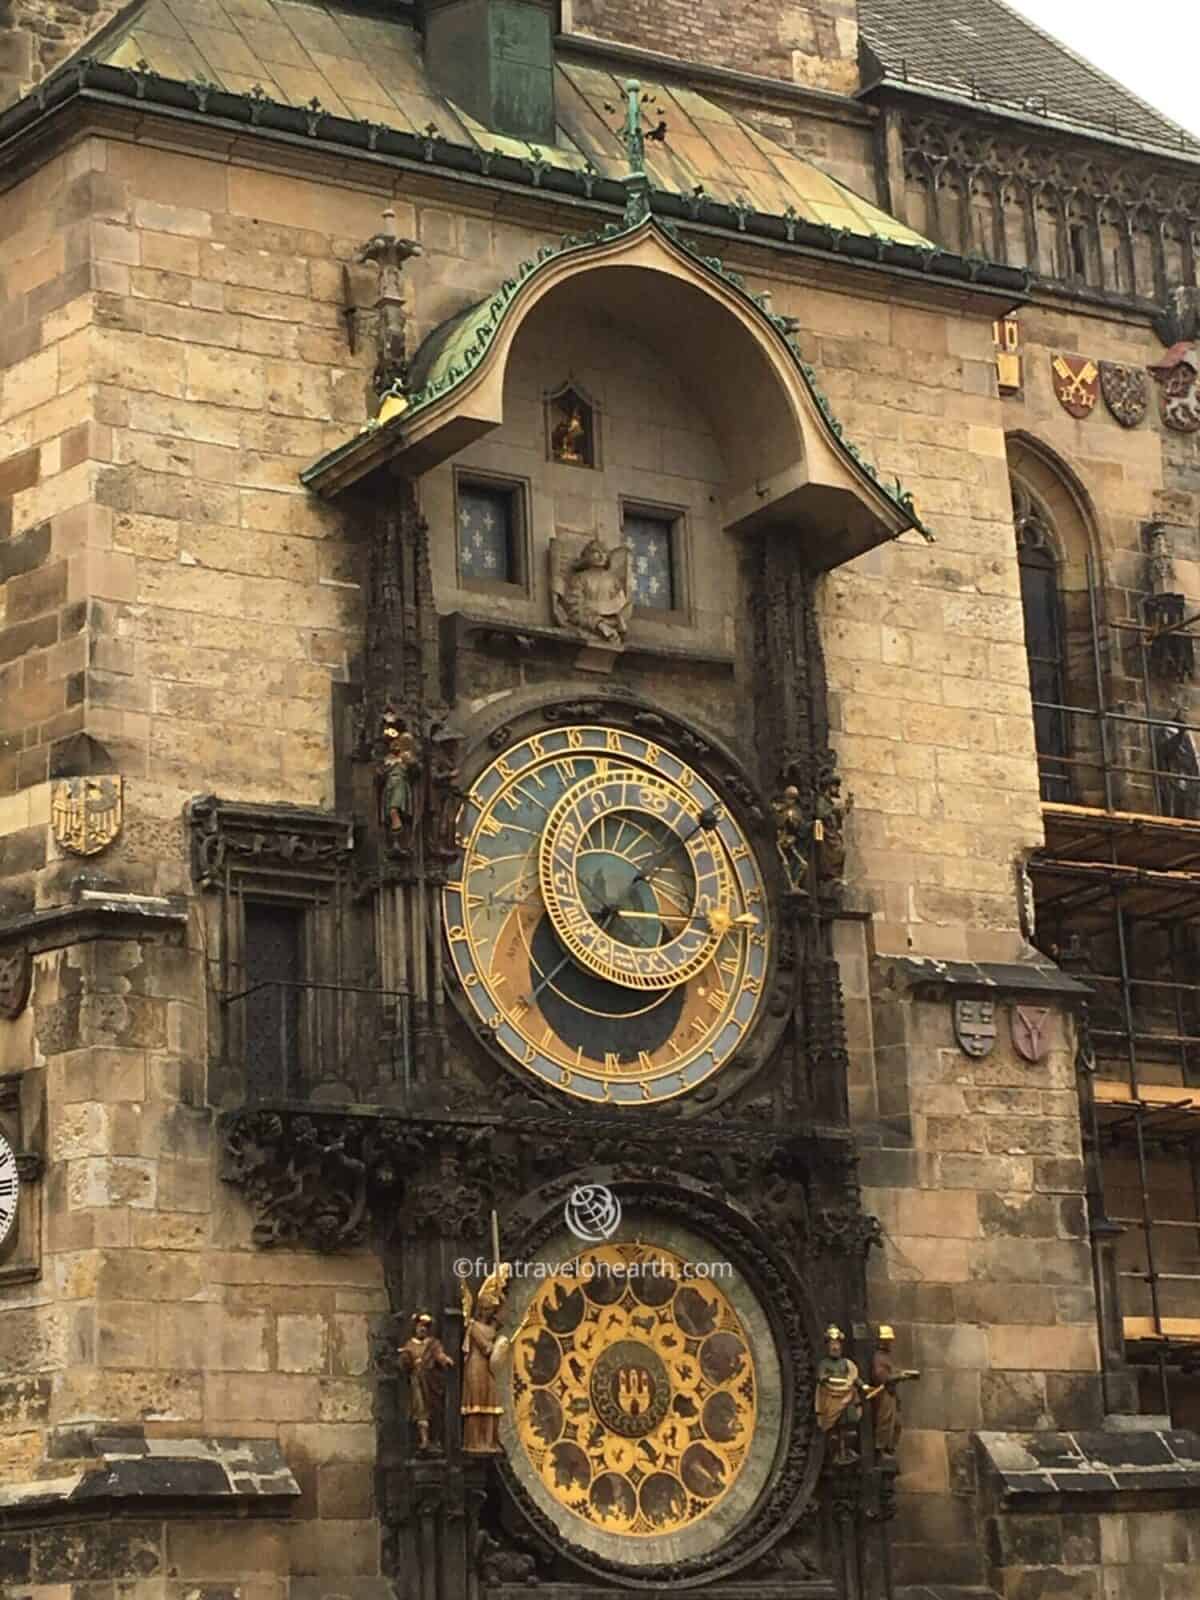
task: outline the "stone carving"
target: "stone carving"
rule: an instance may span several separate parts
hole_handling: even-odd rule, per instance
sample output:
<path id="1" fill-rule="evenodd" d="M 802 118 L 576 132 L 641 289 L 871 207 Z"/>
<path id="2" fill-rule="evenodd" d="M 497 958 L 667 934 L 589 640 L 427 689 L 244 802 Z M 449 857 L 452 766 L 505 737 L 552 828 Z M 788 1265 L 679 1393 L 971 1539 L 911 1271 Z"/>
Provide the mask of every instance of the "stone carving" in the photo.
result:
<path id="1" fill-rule="evenodd" d="M 1021 1058 L 1031 1063 L 1038 1063 L 1046 1053 L 1048 1042 L 1045 1035 L 1045 1027 L 1050 1015 L 1050 1008 L 1032 1008 L 1015 1004 L 1013 1010 L 1011 1027 L 1014 1049 Z"/>
<path id="2" fill-rule="evenodd" d="M 863 1386 L 857 1365 L 844 1355 L 844 1334 L 838 1326 L 832 1324 L 825 1329 L 826 1355 L 818 1362 L 816 1376 L 815 1408 L 818 1427 L 830 1442 L 832 1465 L 842 1465 L 857 1459 L 856 1436 L 862 1417 Z"/>
<path id="3" fill-rule="evenodd" d="M 1036 945 L 1037 937 L 1036 901 L 1032 875 L 1026 862 L 1018 861 L 1015 865 L 1017 889 L 1019 924 L 1022 935 L 1029 944 Z"/>
<path id="4" fill-rule="evenodd" d="M 1040 138 L 1028 124 L 1008 132 L 969 113 L 961 117 L 922 109 L 900 114 L 900 134 L 906 180 L 922 190 L 931 228 L 942 218 L 940 245 L 967 254 L 977 250 L 992 260 L 1028 266 L 1034 276 L 1079 281 L 1080 275 L 1096 289 L 1156 300 L 1168 250 L 1184 253 L 1192 219 L 1200 212 L 1200 184 L 1152 156 L 1138 157 L 1123 149 L 1108 154 L 1095 144 L 1079 159 L 1070 158 L 1052 134 Z M 1187 323 L 1187 291 L 1177 291 L 1156 327 L 1164 344 L 1200 337 L 1195 325 Z M 1087 271 L 1076 273 L 1072 235 L 1083 244 Z M 1182 302 L 1184 319 L 1181 326 L 1176 308 Z"/>
<path id="5" fill-rule="evenodd" d="M 633 606 L 629 574 L 629 548 L 623 544 L 609 549 L 596 537 L 585 540 L 560 535 L 550 541 L 551 590 L 555 620 L 561 625 L 605 644 L 618 646 L 624 643 Z"/>
<path id="6" fill-rule="evenodd" d="M 32 975 L 32 954 L 28 947 L 24 945 L 5 949 L 0 954 L 0 1017 L 14 1021 L 25 1008 L 29 997 Z"/>
<path id="7" fill-rule="evenodd" d="M 51 789 L 51 824 L 54 837 L 60 848 L 77 855 L 90 856 L 101 852 L 114 842 L 120 832 L 123 820 L 123 779 L 119 776 L 82 776 L 56 780 Z"/>
<path id="8" fill-rule="evenodd" d="M 953 1019 L 955 1036 L 964 1053 L 975 1059 L 981 1059 L 989 1055 L 996 1042 L 995 1002 L 990 999 L 955 999 L 953 1003 Z"/>
<path id="9" fill-rule="evenodd" d="M 461 1409 L 463 1421 L 462 1451 L 466 1455 L 492 1456 L 503 1453 L 499 1438 L 499 1421 L 502 1411 L 495 1370 L 506 1357 L 508 1339 L 499 1329 L 510 1269 L 506 1264 L 501 1264 L 484 1280 L 473 1306 L 471 1292 L 465 1281 L 460 1284 L 464 1333 L 463 1354 L 464 1358 Z"/>
<path id="10" fill-rule="evenodd" d="M 1145 417 L 1148 407 L 1148 389 L 1145 372 L 1138 368 L 1119 363 L 1100 361 L 1099 368 L 1101 391 L 1108 409 L 1121 426 L 1128 428 L 1136 427 Z"/>
<path id="11" fill-rule="evenodd" d="M 432 852 L 442 868 L 458 854 L 457 821 L 466 794 L 459 781 L 461 753 L 463 741 L 462 734 L 449 717 L 439 717 L 432 721 L 430 735 L 430 788 L 432 807 Z"/>
<path id="12" fill-rule="evenodd" d="M 921 1374 L 914 1369 L 898 1369 L 892 1356 L 895 1334 L 891 1325 L 883 1324 L 878 1329 L 877 1348 L 871 1362 L 869 1397 L 872 1409 L 873 1435 L 876 1449 L 884 1454 L 895 1455 L 901 1434 L 900 1403 L 897 1387 L 900 1383 L 918 1380 Z"/>
<path id="13" fill-rule="evenodd" d="M 808 867 L 808 847 L 811 831 L 801 805 L 799 787 L 789 783 L 771 804 L 776 826 L 776 846 L 787 886 L 793 893 L 803 893 L 807 890 Z"/>
<path id="14" fill-rule="evenodd" d="M 391 1190 L 400 1177 L 389 1147 L 389 1130 L 365 1128 L 349 1119 L 296 1117 L 265 1111 L 238 1114 L 226 1124 L 224 1180 L 243 1188 L 258 1214 L 252 1237 L 262 1248 L 297 1242 L 325 1252 L 362 1242 L 367 1225 L 369 1188 Z"/>
<path id="15" fill-rule="evenodd" d="M 1086 419 L 1093 412 L 1099 392 L 1099 368 L 1090 358 L 1062 353 L 1052 356 L 1052 382 L 1055 395 L 1067 413 L 1078 420 Z"/>
<path id="16" fill-rule="evenodd" d="M 422 790 L 419 782 L 423 769 L 420 746 L 416 736 L 406 727 L 390 707 L 384 714 L 380 740 L 381 752 L 377 772 L 379 786 L 380 820 L 393 846 L 406 847 L 411 844 L 413 825 L 419 813 Z"/>
<path id="17" fill-rule="evenodd" d="M 816 806 L 812 834 L 816 848 L 817 874 L 822 888 L 837 891 L 843 885 L 846 855 L 844 820 L 847 807 L 840 798 L 841 783 L 837 775 L 832 755 L 827 755 L 819 769 Z"/>
<path id="18" fill-rule="evenodd" d="M 1200 287 L 1192 285 L 1179 285 L 1168 293 L 1165 308 L 1152 320 L 1154 330 L 1165 347 L 1200 341 Z M 1191 200 L 1192 206 L 1200 202 L 1200 195 Z"/>
<path id="19" fill-rule="evenodd" d="M 226 871 L 256 871 L 263 868 L 320 877 L 332 876 L 349 861 L 353 851 L 353 821 L 330 813 L 285 806 L 274 807 L 226 801 L 211 795 L 192 801 L 189 811 L 192 835 L 193 876 L 201 888 L 218 888 Z"/>
<path id="20" fill-rule="evenodd" d="M 1147 369 L 1159 385 L 1160 414 L 1165 427 L 1177 432 L 1192 433 L 1200 429 L 1200 386 L 1197 381 L 1200 370 L 1200 348 L 1197 344 L 1181 342 L 1172 346 L 1159 361 Z"/>
<path id="21" fill-rule="evenodd" d="M 433 1319 L 426 1311 L 413 1314 L 411 1335 L 398 1351 L 398 1367 L 407 1374 L 409 1397 L 408 1416 L 416 1434 L 418 1453 L 425 1454 L 441 1446 L 440 1431 L 444 1416 L 446 1372 L 454 1364 L 433 1332 Z"/>
<path id="22" fill-rule="evenodd" d="M 417 241 L 397 235 L 395 211 L 389 207 L 383 211 L 383 229 L 363 245 L 357 256 L 358 263 L 375 263 L 379 270 L 375 308 L 377 359 L 373 382 L 377 395 L 390 391 L 402 398 L 407 388 L 409 372 L 406 335 L 408 318 L 402 283 L 403 268 L 407 261 L 423 252 Z"/>
<path id="23" fill-rule="evenodd" d="M 1144 602 L 1144 617 L 1151 630 L 1149 641 L 1149 667 L 1155 677 L 1180 683 L 1194 676 L 1194 643 L 1181 626 L 1187 613 L 1187 597 L 1178 587 L 1170 541 L 1163 523 L 1150 523 L 1144 530 L 1149 538 L 1148 571 L 1149 593 Z"/>
<path id="24" fill-rule="evenodd" d="M 1162 809 L 1164 816 L 1195 819 L 1200 814 L 1200 763 L 1191 731 L 1186 722 L 1186 707 L 1176 707 L 1173 721 L 1157 725 L 1154 730 L 1155 764 L 1158 772 Z"/>
<path id="25" fill-rule="evenodd" d="M 476 1564 L 479 1575 L 485 1585 L 502 1584 L 516 1584 L 528 1587 L 539 1586 L 536 1557 L 524 1552 L 507 1548 L 481 1528 L 477 1535 L 475 1552 Z"/>

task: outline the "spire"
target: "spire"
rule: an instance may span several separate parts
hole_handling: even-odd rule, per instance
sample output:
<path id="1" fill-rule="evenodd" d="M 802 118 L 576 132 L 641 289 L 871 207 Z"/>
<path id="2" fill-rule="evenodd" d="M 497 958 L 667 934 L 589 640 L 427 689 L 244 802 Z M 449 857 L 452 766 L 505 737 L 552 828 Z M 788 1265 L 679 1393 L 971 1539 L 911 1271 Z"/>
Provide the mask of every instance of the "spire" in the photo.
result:
<path id="1" fill-rule="evenodd" d="M 624 82 L 625 117 L 622 126 L 616 131 L 626 151 L 630 171 L 623 181 L 627 192 L 625 223 L 631 227 L 650 215 L 650 184 L 646 169 L 646 140 L 662 142 L 666 137 L 667 125 L 661 115 L 654 127 L 647 129 L 643 121 L 643 108 L 656 104 L 656 98 L 643 90 L 639 80 L 629 79 Z M 610 112 L 616 108 L 608 105 Z"/>

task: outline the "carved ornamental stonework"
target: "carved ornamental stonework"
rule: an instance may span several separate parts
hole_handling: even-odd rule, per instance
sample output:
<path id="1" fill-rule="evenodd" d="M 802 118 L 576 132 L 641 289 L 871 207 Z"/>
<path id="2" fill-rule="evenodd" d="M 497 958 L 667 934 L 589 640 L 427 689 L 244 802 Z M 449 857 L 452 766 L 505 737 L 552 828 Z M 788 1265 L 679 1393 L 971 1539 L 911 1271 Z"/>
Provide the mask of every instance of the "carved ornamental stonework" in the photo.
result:
<path id="1" fill-rule="evenodd" d="M 1193 220 L 1200 214 L 1200 187 L 1193 163 L 1174 165 L 1168 153 L 1152 156 L 1082 142 L 1071 145 L 1025 128 L 1006 130 L 938 113 L 903 109 L 898 113 L 902 172 L 906 185 L 908 222 L 923 229 L 945 249 L 1029 269 L 1032 274 L 1120 298 L 1160 301 L 1167 283 L 1191 280 L 1194 270 Z"/>

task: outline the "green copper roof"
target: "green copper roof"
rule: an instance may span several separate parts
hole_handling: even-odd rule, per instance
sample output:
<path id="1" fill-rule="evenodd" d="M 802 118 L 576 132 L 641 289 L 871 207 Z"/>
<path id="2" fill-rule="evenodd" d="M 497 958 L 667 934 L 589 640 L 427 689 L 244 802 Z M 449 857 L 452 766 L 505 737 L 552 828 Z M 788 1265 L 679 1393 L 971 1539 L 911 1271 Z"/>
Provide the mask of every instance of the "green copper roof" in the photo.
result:
<path id="1" fill-rule="evenodd" d="M 149 0 L 132 6 L 91 53 L 100 61 L 183 82 L 197 82 L 303 109 L 316 100 L 326 112 L 420 135 L 432 129 L 446 142 L 603 178 L 621 179 L 628 170 L 627 156 L 616 131 L 621 121 L 622 81 L 599 67 L 561 60 L 556 68 L 557 142 L 538 147 L 488 131 L 439 94 L 426 73 L 416 33 L 402 20 L 365 15 L 351 7 L 286 0 Z M 691 196 L 701 190 L 710 200 L 765 215 L 790 216 L 864 236 L 927 248 L 927 240 L 705 96 L 677 85 L 643 80 L 643 88 L 667 126 L 666 140 L 647 147 L 647 172 L 653 188 Z"/>
<path id="2" fill-rule="evenodd" d="M 595 234 L 565 237 L 559 246 L 544 245 L 534 257 L 522 262 L 515 275 L 504 280 L 492 296 L 475 303 L 445 322 L 426 338 L 413 360 L 406 406 L 382 422 L 369 423 L 363 432 L 403 434 L 420 412 L 464 383 L 482 361 L 524 282 L 550 262 L 575 251 L 583 255 L 598 246 L 645 229 L 658 229 L 709 272 L 733 288 L 782 337 L 837 447 L 927 540 L 933 536 L 916 513 L 912 494 L 896 479 L 893 486 L 884 482 L 872 464 L 848 438 L 818 383 L 814 369 L 802 359 L 799 347 L 791 335 L 792 322 L 769 311 L 761 299 L 750 293 L 741 275 L 725 267 L 719 258 L 700 255 L 681 239 L 677 228 L 656 218 L 644 217 L 636 222 L 612 223 Z M 357 443 L 354 438 L 316 462 L 300 476 L 309 484 Z"/>

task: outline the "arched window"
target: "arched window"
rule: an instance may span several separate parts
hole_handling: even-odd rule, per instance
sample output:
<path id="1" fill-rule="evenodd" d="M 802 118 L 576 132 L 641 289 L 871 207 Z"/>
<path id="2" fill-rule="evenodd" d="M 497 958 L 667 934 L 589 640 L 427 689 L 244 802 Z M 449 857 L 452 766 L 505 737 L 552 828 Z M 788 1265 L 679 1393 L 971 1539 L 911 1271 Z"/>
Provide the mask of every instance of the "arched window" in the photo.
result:
<path id="1" fill-rule="evenodd" d="M 1025 488 L 1014 480 L 1012 487 L 1023 613 L 1042 798 L 1049 801 L 1070 801 L 1069 769 L 1065 760 L 1068 754 L 1065 658 L 1057 560 L 1046 524 Z"/>

